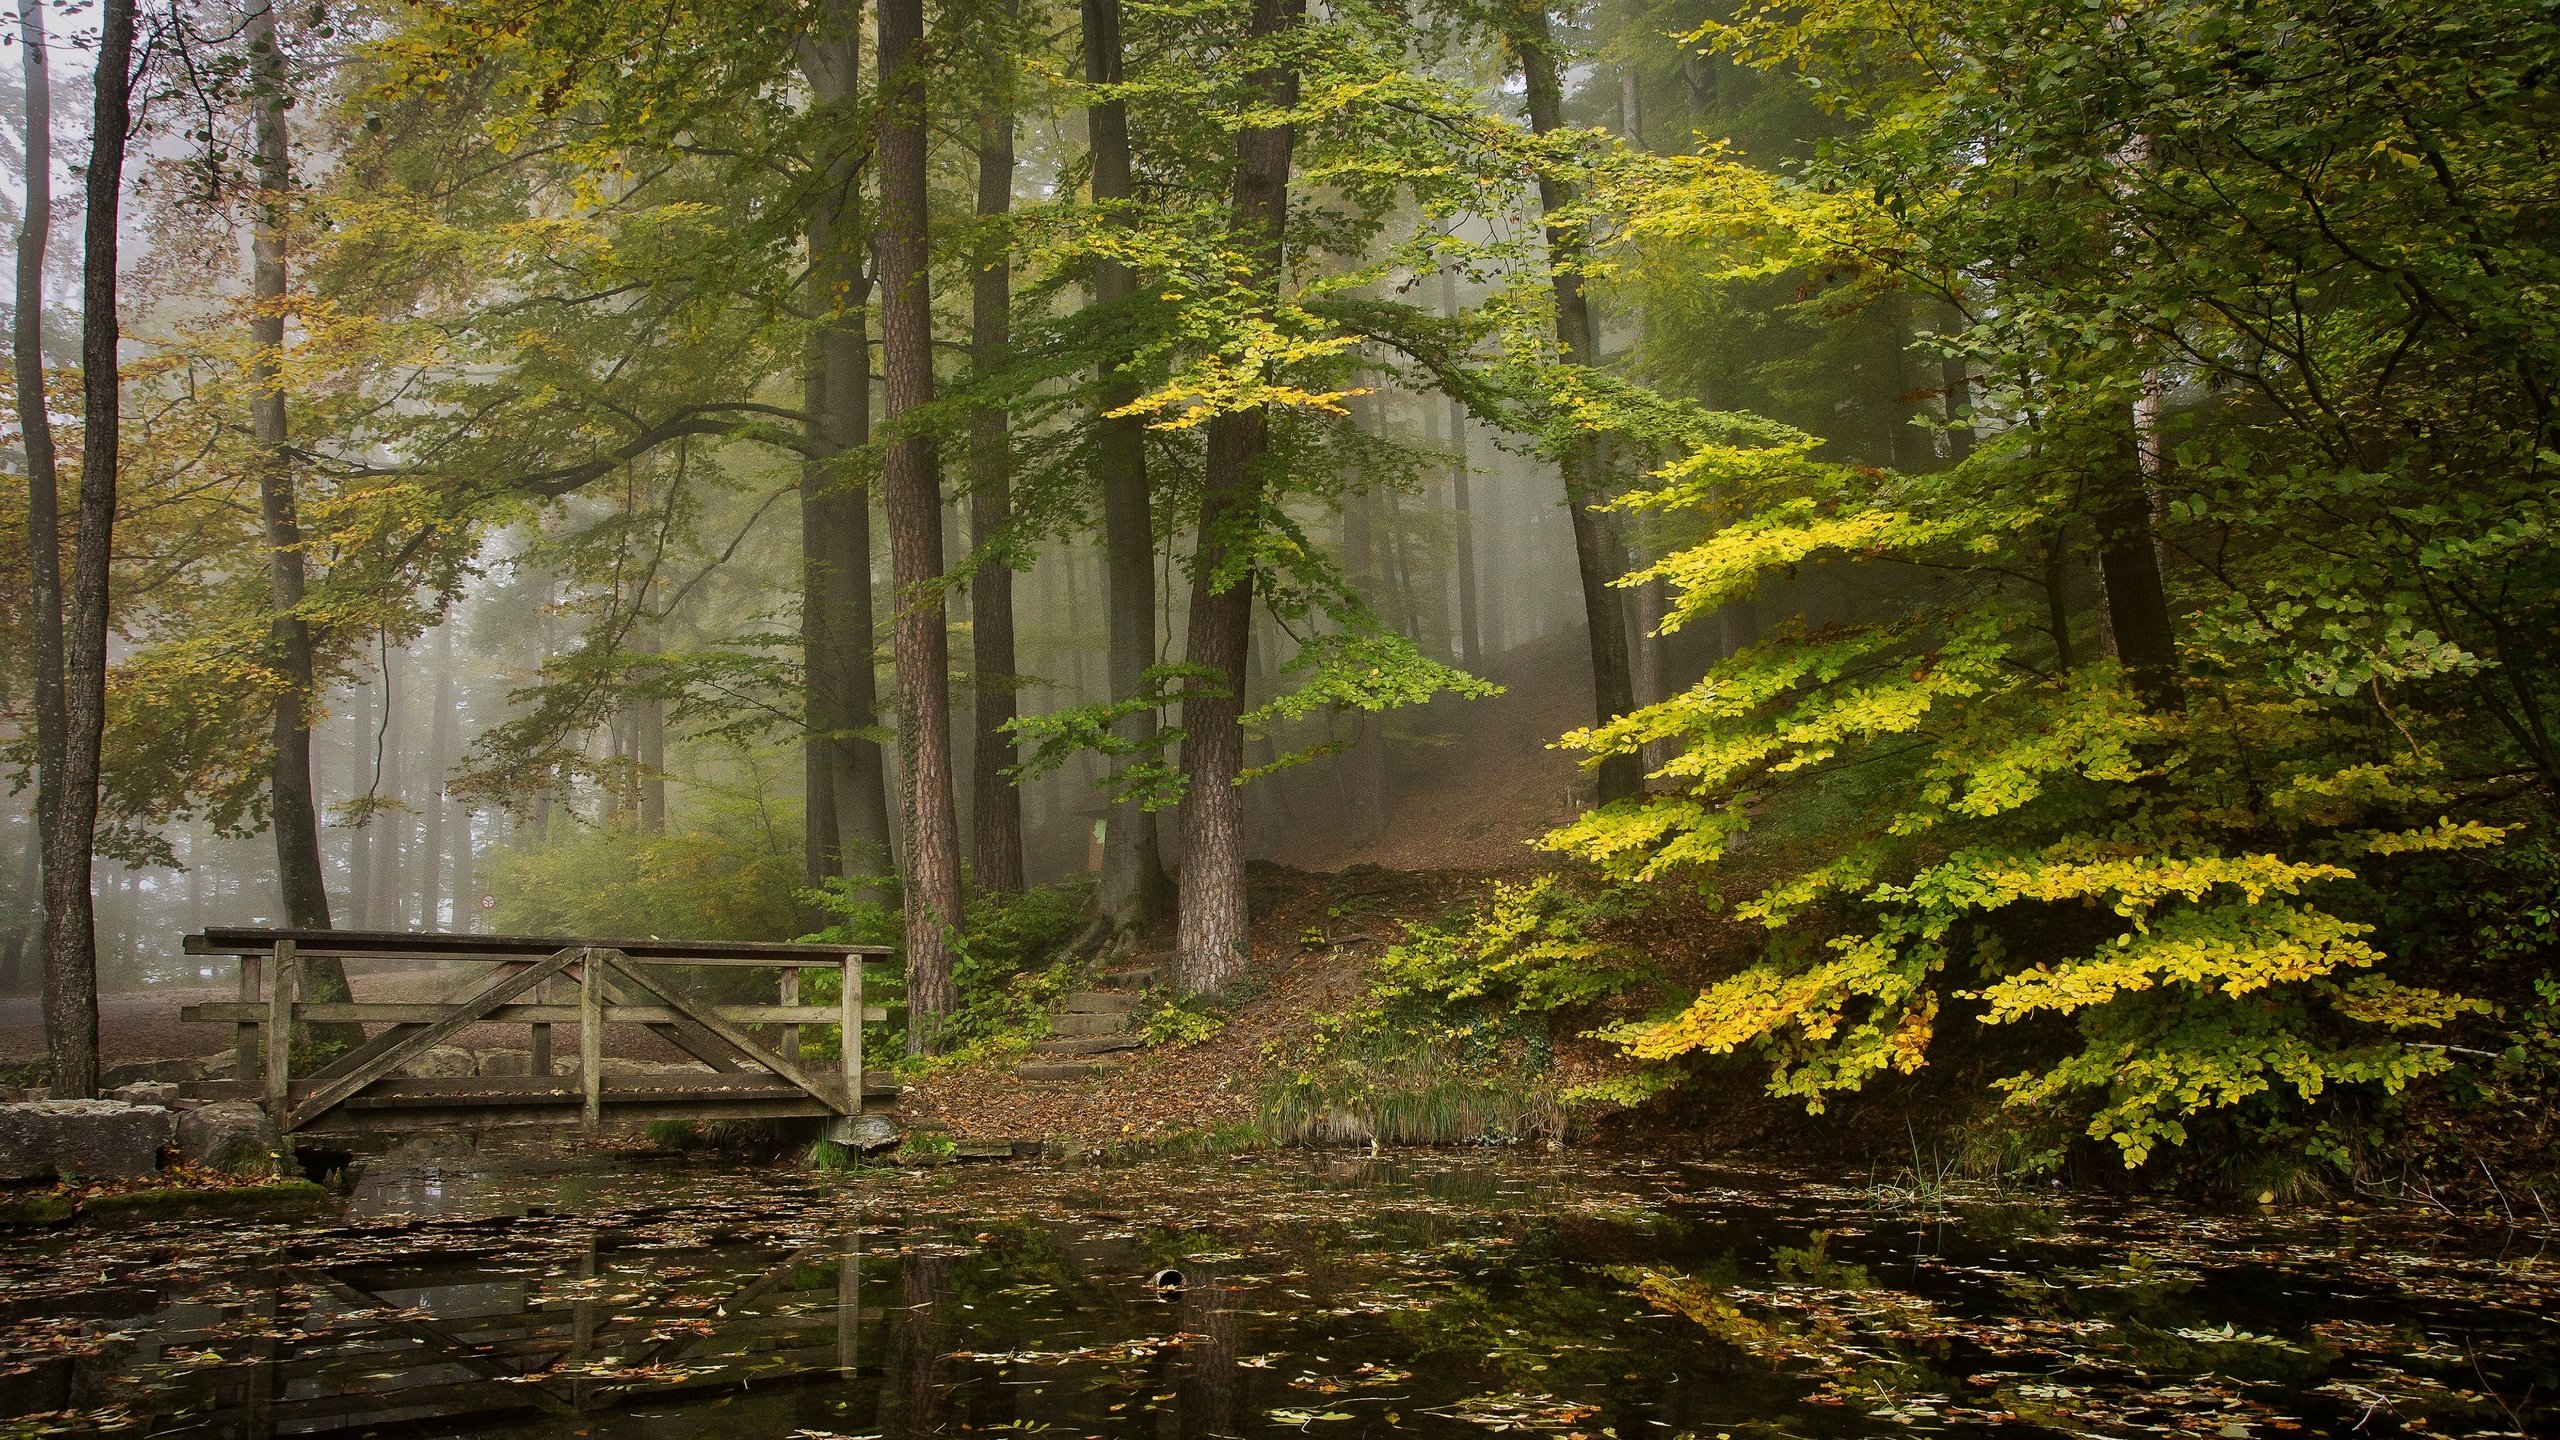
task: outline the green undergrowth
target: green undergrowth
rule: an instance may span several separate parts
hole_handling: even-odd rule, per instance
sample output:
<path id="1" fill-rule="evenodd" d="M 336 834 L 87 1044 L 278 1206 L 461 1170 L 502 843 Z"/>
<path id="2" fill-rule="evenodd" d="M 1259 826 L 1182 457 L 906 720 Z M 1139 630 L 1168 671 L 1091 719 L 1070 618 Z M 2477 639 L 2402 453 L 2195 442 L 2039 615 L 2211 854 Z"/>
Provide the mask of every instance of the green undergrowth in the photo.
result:
<path id="1" fill-rule="evenodd" d="M 960 1005 L 943 1023 L 940 1055 L 908 1058 L 903 973 L 895 959 L 876 962 L 865 970 L 866 997 L 889 1008 L 889 1019 L 866 1026 L 865 1051 L 910 1080 L 947 1068 L 974 1066 L 1019 1057 L 1050 1033 L 1051 1008 L 1083 977 L 1086 967 L 1068 948 L 1085 921 L 1089 884 L 1070 882 L 1008 894 L 974 893 L 965 905 L 962 930 L 953 942 L 953 975 Z M 897 945 L 902 937 L 898 911 L 845 882 L 832 882 L 807 896 L 835 919 L 833 924 L 809 939 L 818 943 Z M 840 979 L 821 972 L 805 981 L 804 1000 L 821 1005 L 836 1002 Z M 804 1039 L 804 1054 L 827 1059 L 837 1055 L 835 1033 L 822 1030 Z"/>
<path id="2" fill-rule="evenodd" d="M 1523 882 L 1494 882 L 1474 901 L 1412 931 L 1379 958 L 1364 996 L 1350 1008 L 1318 1017 L 1311 1037 L 1296 1047 L 1269 1055 L 1276 1073 L 1263 1098 L 1263 1127 L 1280 1143 L 1453 1144 L 1564 1140 L 1572 1127 L 1572 1100 L 1553 1070 L 1557 1038 L 1649 986 L 1653 968 L 1623 935 L 1637 908 L 1622 893 L 1548 875 Z"/>

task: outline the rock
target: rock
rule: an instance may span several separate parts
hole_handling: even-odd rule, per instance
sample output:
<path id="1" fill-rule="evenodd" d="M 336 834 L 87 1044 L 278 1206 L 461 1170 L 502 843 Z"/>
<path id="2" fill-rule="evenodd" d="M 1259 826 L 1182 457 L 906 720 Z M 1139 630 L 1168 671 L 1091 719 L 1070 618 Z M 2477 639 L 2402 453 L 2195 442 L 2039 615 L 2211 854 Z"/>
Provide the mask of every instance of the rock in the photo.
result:
<path id="1" fill-rule="evenodd" d="M 245 1101 L 229 1101 L 202 1106 L 179 1116 L 175 1128 L 176 1145 L 181 1158 L 190 1164 L 237 1172 L 265 1171 L 272 1168 L 281 1146 L 274 1125 L 261 1106 Z"/>
<path id="2" fill-rule="evenodd" d="M 236 1051 L 226 1050 L 221 1052 L 203 1057 L 199 1061 L 203 1079 L 224 1079 L 233 1078 L 237 1060 Z"/>
<path id="3" fill-rule="evenodd" d="M 825 1138 L 835 1144 L 866 1154 L 892 1148 L 902 1143 L 905 1136 L 896 1126 L 880 1115 L 866 1113 L 837 1119 L 829 1125 Z"/>
<path id="4" fill-rule="evenodd" d="M 87 1178 L 136 1178 L 157 1174 L 160 1150 L 173 1139 L 174 1115 L 167 1109 L 108 1100 L 47 1100 L 0 1107 L 0 1179 L 22 1180 L 72 1176 Z"/>
<path id="5" fill-rule="evenodd" d="M 477 1074 L 486 1077 L 520 1077 L 533 1075 L 529 1051 L 495 1049 L 477 1052 Z"/>
<path id="6" fill-rule="evenodd" d="M 106 1098 L 130 1104 L 158 1106 L 174 1110 L 180 1095 L 180 1085 L 171 1081 L 146 1080 L 119 1085 L 107 1091 Z"/>
<path id="7" fill-rule="evenodd" d="M 161 1082 L 176 1083 L 206 1079 L 205 1061 L 194 1057 L 182 1057 L 118 1063 L 102 1067 L 99 1082 L 102 1091 L 111 1092 L 132 1084 Z"/>
<path id="8" fill-rule="evenodd" d="M 472 1051 L 452 1046 L 432 1046 L 419 1056 L 400 1068 L 398 1074 L 406 1078 L 429 1079 L 468 1078 L 478 1074 L 477 1059 Z"/>

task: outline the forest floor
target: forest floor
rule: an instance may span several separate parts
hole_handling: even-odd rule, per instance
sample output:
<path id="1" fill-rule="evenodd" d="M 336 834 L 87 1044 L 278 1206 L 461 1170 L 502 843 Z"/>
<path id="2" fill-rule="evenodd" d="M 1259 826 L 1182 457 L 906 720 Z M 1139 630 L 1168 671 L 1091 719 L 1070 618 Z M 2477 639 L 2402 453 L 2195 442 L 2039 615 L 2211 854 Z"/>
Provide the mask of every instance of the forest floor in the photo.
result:
<path id="1" fill-rule="evenodd" d="M 1094 1148 L 1237 1130 L 1259 1122 L 1272 1054 L 1311 1034 L 1318 1016 L 1356 1002 L 1365 990 L 1371 960 L 1416 922 L 1437 917 L 1480 887 L 1483 876 L 1467 871 L 1397 871 L 1363 866 L 1337 872 L 1311 872 L 1259 866 L 1253 871 L 1254 953 L 1242 991 L 1247 998 L 1214 1036 L 1189 1046 L 1140 1051 L 1116 1070 L 1082 1081 L 1025 1081 L 1013 1074 L 1013 1058 L 939 1072 L 915 1088 L 903 1102 L 907 1120 L 945 1127 L 955 1140 L 1054 1140 Z"/>

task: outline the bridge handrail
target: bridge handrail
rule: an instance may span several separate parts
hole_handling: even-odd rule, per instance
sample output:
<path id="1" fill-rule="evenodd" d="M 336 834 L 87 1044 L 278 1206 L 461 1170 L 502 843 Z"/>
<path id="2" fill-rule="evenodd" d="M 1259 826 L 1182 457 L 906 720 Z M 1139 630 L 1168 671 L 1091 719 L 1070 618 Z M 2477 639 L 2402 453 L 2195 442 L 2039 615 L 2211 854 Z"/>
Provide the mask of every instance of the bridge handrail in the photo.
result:
<path id="1" fill-rule="evenodd" d="M 346 958 L 540 958 L 567 946 L 611 950 L 642 963 L 718 966 L 835 968 L 845 956 L 886 957 L 895 951 L 880 945 L 741 941 L 672 940 L 655 937 L 597 937 L 212 927 L 183 938 L 184 952 L 191 955 L 268 955 L 279 942 L 290 942 L 298 954 Z"/>
<path id="2" fill-rule="evenodd" d="M 574 1022 L 579 1031 L 578 1088 L 585 1125 L 597 1125 L 605 1098 L 601 1031 L 610 1023 L 645 1025 L 715 1072 L 676 1088 L 704 1090 L 708 1100 L 736 1089 L 720 1072 L 746 1071 L 787 1083 L 788 1090 L 837 1115 L 860 1113 L 869 1078 L 862 1069 L 861 1025 L 888 1017 L 862 994 L 865 961 L 890 952 L 879 946 L 471 935 L 214 927 L 184 938 L 187 952 L 238 957 L 238 1002 L 184 1007 L 182 1019 L 234 1025 L 238 1082 L 264 1070 L 256 1092 L 288 1135 L 372 1088 L 397 1085 L 397 1069 L 471 1023 L 517 1023 L 532 1027 L 529 1067 L 536 1077 L 551 1077 L 551 1025 Z M 308 1002 L 296 994 L 301 960 L 321 956 L 486 962 L 492 968 L 436 1002 Z M 633 966 L 687 968 L 705 965 L 779 970 L 778 1003 L 726 1003 L 689 996 L 686 988 Z M 378 1022 L 389 1026 L 298 1082 L 292 1074 L 292 1032 L 297 1022 Z M 799 1033 L 808 1024 L 840 1031 L 840 1077 L 802 1070 Z M 819 967 L 840 971 L 838 1003 L 826 1006 L 801 1004 L 801 974 Z M 742 1026 L 780 1026 L 781 1042 L 772 1049 Z M 550 994 L 563 979 L 576 986 L 574 1004 Z M 483 1076 L 477 1089 L 510 1088 Z M 463 1096 L 456 1103 L 501 1097 Z"/>

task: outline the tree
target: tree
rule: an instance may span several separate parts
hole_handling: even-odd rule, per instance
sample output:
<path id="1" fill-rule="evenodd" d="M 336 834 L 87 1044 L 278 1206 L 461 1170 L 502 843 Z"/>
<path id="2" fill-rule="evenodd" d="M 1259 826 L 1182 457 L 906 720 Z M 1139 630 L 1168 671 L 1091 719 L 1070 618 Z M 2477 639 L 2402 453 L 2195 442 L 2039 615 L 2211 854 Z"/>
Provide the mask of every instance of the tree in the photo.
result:
<path id="1" fill-rule="evenodd" d="M 807 227 L 809 307 L 816 325 L 804 394 L 810 450 L 802 472 L 802 612 L 809 883 L 885 874 L 895 861 L 882 750 L 869 732 L 877 722 L 870 502 L 855 465 L 869 439 L 872 372 L 865 314 L 872 284 L 863 264 L 868 235 L 861 186 L 868 137 L 856 109 L 861 17 L 858 0 L 826 0 L 799 46 L 800 69 L 810 88 L 818 153 L 811 161 Z"/>
<path id="2" fill-rule="evenodd" d="M 137 14 L 134 0 L 105 0 L 101 8 L 84 226 L 82 344 L 84 427 L 65 654 L 65 746 L 61 782 L 46 840 L 47 961 L 43 1004 L 53 1092 L 64 1098 L 91 1098 L 98 1084 L 96 947 L 91 882 L 105 720 L 109 589 L 121 430 L 117 293 L 123 175 L 131 118 Z"/>
<path id="3" fill-rule="evenodd" d="M 1013 579 L 1006 529 L 1011 518 L 1009 429 L 1004 407 L 981 404 L 971 418 L 968 465 L 972 540 L 981 554 L 973 574 L 970 611 L 974 681 L 972 861 L 975 883 L 998 894 L 1019 891 L 1024 885 L 1022 803 L 1011 773 L 1016 757 L 1009 726 L 1018 710 Z M 982 378 L 1004 364 L 1010 344 L 1011 260 L 1001 221 L 1011 211 L 1015 172 L 1014 51 L 1020 0 L 1004 0 L 1000 30 L 985 43 L 991 94 L 977 118 L 977 213 L 982 229 L 972 261 L 971 359 L 974 372 Z"/>
<path id="4" fill-rule="evenodd" d="M 1124 344 L 1106 352 L 1093 423 L 1093 464 L 1101 496 L 1105 565 L 1109 685 L 1112 702 L 1124 708 L 1111 728 L 1122 757 L 1151 755 L 1156 743 L 1156 708 L 1148 703 L 1149 671 L 1156 661 L 1156 540 L 1146 453 L 1146 418 L 1127 412 L 1143 388 L 1131 370 L 1135 349 Z M 1125 228 L 1133 224 L 1134 174 L 1126 99 L 1113 88 L 1126 83 L 1120 0 L 1083 0 L 1081 33 L 1085 76 L 1095 92 L 1086 109 L 1092 201 L 1104 222 Z M 1156 813 L 1118 780 L 1107 819 L 1096 901 L 1098 927 L 1107 938 L 1133 938 L 1159 915 L 1172 888 L 1160 862 Z M 1137 295 L 1137 270 L 1123 259 L 1105 255 L 1091 261 L 1092 302 L 1103 325 L 1120 328 Z"/>
<path id="5" fill-rule="evenodd" d="M 28 470 L 28 524 L 34 708 L 36 725 L 36 825 L 40 876 L 47 867 L 44 839 L 55 826 L 66 754 L 63 608 L 60 573 L 59 496 L 57 456 L 46 392 L 43 337 L 44 283 L 52 210 L 50 61 L 41 0 L 19 0 L 19 34 L 26 113 L 24 214 L 17 242 L 13 335 L 15 396 Z"/>
<path id="6" fill-rule="evenodd" d="M 908 843 L 904 915 L 910 1052 L 930 1053 L 939 1046 L 939 1024 L 955 1005 L 950 951 L 960 923 L 959 852 L 950 737 L 949 664 L 943 581 L 942 499 L 933 437 L 918 424 L 935 391 L 928 241 L 928 114 L 923 0 L 882 0 L 877 11 L 881 192 L 880 265 L 886 417 L 893 429 L 884 459 L 881 489 L 891 532 L 894 661 L 897 673 Z"/>
<path id="7" fill-rule="evenodd" d="M 1263 522 L 1263 466 L 1269 441 L 1268 416 L 1258 403 L 1220 411 L 1209 419 L 1187 644 L 1194 679 L 1184 693 L 1182 762 L 1187 779 L 1181 811 L 1184 856 L 1176 960 L 1178 980 L 1190 991 L 1210 990 L 1238 977 L 1249 954 L 1249 911 L 1245 886 L 1246 832 L 1241 791 L 1245 670 L 1257 584 L 1256 537 Z M 1276 293 L 1281 273 L 1296 126 L 1285 118 L 1276 123 L 1249 123 L 1238 129 L 1228 225 L 1241 287 L 1257 296 Z M 1299 74 L 1286 49 L 1260 57 L 1249 83 L 1268 113 L 1286 114 L 1298 101 Z M 1303 21 L 1306 0 L 1252 0 L 1247 46 L 1284 36 Z"/>
<path id="8" fill-rule="evenodd" d="M 1624 560 L 1607 507 L 1609 487 L 1600 436 L 1581 432 L 1566 440 L 1561 459 L 1566 506 L 1570 515 L 1590 649 L 1595 708 L 1603 726 L 1634 708 L 1633 676 L 1628 652 L 1626 610 L 1616 583 Z M 1594 366 L 1598 361 L 1592 318 L 1579 267 L 1588 246 L 1581 221 L 1569 218 L 1576 201 L 1575 186 L 1551 163 L 1540 168 L 1537 183 L 1547 245 L 1556 343 L 1566 365 Z M 1564 129 L 1558 51 L 1547 10 L 1542 3 L 1519 9 L 1504 19 L 1504 37 L 1523 75 L 1527 114 L 1534 134 L 1544 138 Z M 1642 765 L 1636 756 L 1609 753 L 1598 765 L 1598 796 L 1604 803 L 1637 794 L 1643 785 Z"/>

